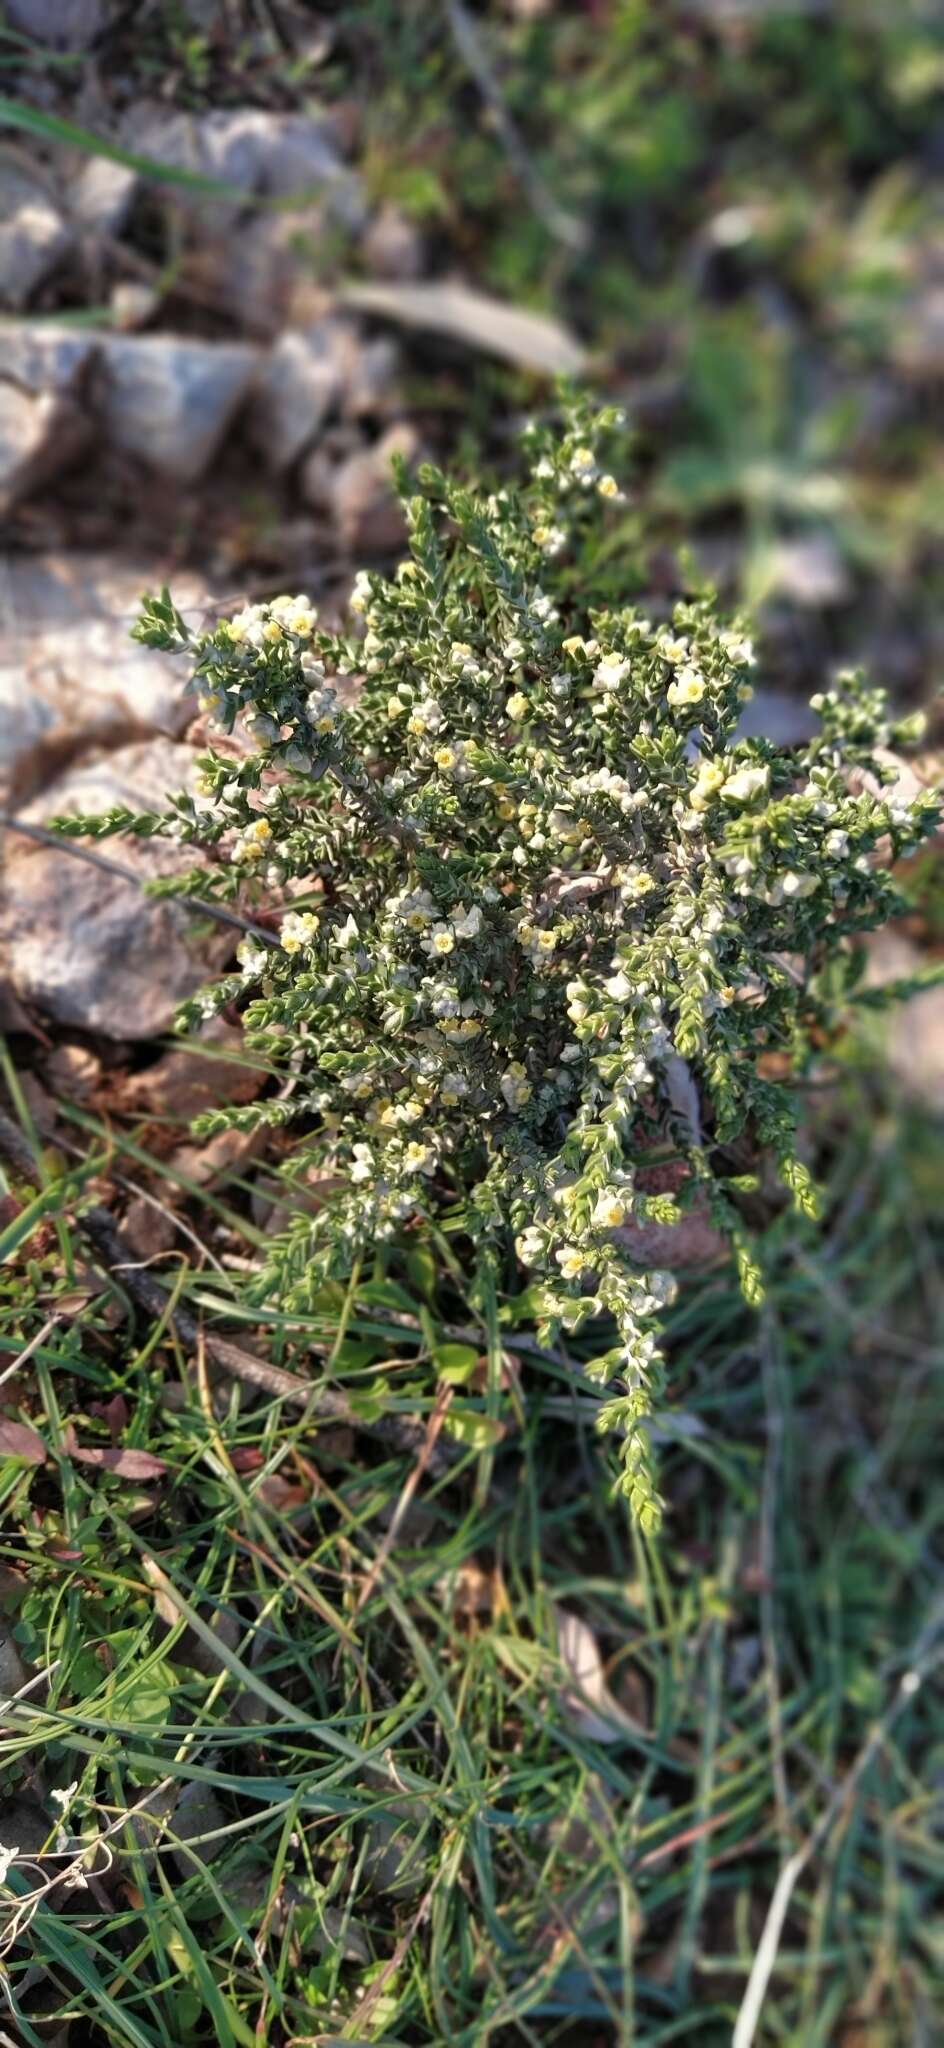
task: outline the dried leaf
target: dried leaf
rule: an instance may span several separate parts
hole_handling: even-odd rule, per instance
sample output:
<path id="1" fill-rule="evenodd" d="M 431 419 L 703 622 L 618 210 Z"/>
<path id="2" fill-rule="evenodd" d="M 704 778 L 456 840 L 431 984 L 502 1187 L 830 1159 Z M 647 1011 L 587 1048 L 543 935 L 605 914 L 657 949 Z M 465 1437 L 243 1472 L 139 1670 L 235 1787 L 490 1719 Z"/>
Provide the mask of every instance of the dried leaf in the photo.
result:
<path id="1" fill-rule="evenodd" d="M 644 1733 L 641 1724 L 625 1711 L 607 1687 L 602 1658 L 595 1636 L 587 1624 L 574 1614 L 555 1607 L 558 1657 L 572 1683 L 561 1695 L 561 1705 L 576 1731 L 585 1739 L 602 1743 L 613 1743 L 625 1739 L 626 1735 Z"/>
<path id="2" fill-rule="evenodd" d="M 41 1466 L 46 1462 L 48 1455 L 47 1447 L 39 1434 L 30 1426 L 5 1418 L 0 1423 L 0 1455 L 19 1458 L 35 1466 Z"/>
<path id="3" fill-rule="evenodd" d="M 376 282 L 346 285 L 340 296 L 345 305 L 411 326 L 435 332 L 499 356 L 523 368 L 552 376 L 580 374 L 586 364 L 586 353 L 575 337 L 556 320 L 509 305 L 456 281 L 421 283 L 412 281 L 404 284 Z"/>
<path id="4" fill-rule="evenodd" d="M 101 1469 L 106 1469 L 125 1479 L 143 1480 L 161 1477 L 167 1472 L 166 1463 L 147 1451 L 119 1446 L 104 1447 L 79 1445 L 71 1424 L 64 1433 L 64 1446 L 72 1460 Z"/>

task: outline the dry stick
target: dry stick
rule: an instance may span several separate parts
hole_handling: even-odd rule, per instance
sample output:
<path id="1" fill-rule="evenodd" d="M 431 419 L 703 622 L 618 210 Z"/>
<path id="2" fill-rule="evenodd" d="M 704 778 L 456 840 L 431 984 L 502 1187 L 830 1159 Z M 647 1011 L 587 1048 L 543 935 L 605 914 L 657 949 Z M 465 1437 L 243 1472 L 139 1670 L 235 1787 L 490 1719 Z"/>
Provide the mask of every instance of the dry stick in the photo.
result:
<path id="1" fill-rule="evenodd" d="M 562 207 L 555 198 L 532 160 L 516 125 L 508 111 L 493 73 L 476 23 L 460 0 L 445 0 L 445 11 L 454 42 L 490 112 L 495 129 L 536 214 L 556 240 L 577 251 L 586 249 L 589 239 L 586 224 Z"/>
<path id="2" fill-rule="evenodd" d="M 0 827 L 14 831 L 36 843 L 71 856 L 134 885 L 143 892 L 144 884 L 141 875 L 134 870 L 70 839 L 38 825 L 24 823 L 14 815 L 0 811 Z M 211 900 L 185 894 L 171 896 L 167 899 L 248 933 L 272 947 L 280 946 L 280 939 L 269 930 Z"/>
<path id="3" fill-rule="evenodd" d="M 940 1598 L 912 1648 L 909 1659 L 886 1713 L 875 1723 L 843 1781 L 837 1785 L 818 1822 L 795 1853 L 784 1864 L 772 1896 L 732 2038 L 732 2048 L 752 2048 L 774 1966 L 790 1901 L 799 1877 L 830 1834 L 843 1807 L 851 1803 L 858 1786 L 902 1711 L 915 1697 L 934 1665 L 944 1657 L 944 1645 L 935 1649 L 935 1639 L 944 1625 L 944 1597 Z"/>
<path id="4" fill-rule="evenodd" d="M 761 1514 L 761 1623 L 771 1745 L 771 1765 L 777 1811 L 780 1853 L 785 1856 L 791 1844 L 790 1799 L 785 1763 L 775 1603 L 776 1567 L 776 1522 L 782 1472 L 784 1426 L 783 1422 L 780 1356 L 769 1308 L 763 1318 L 761 1344 L 763 1384 L 767 1424 L 767 1444 L 764 1465 Z"/>
<path id="5" fill-rule="evenodd" d="M 215 1334 L 203 1331 L 187 1310 L 176 1306 L 167 1320 L 186 1351 L 197 1354 L 201 1341 L 217 1365 L 235 1378 L 305 1410 L 314 1419 L 341 1422 L 388 1441 L 397 1448 L 414 1454 L 426 1444 L 426 1431 L 404 1417 L 388 1416 L 369 1421 L 357 1415 L 345 1397 L 335 1389 L 319 1386 L 279 1366 L 259 1358 Z M 99 1204 L 76 1215 L 76 1224 L 109 1274 L 120 1270 L 127 1293 L 150 1315 L 159 1319 L 168 1315 L 168 1292 L 148 1273 L 140 1268 L 109 1211 Z M 33 1149 L 18 1126 L 0 1111 L 0 1150 L 20 1176 L 36 1186 L 37 1162 Z M 441 1474 L 453 1460 L 445 1447 L 439 1445 L 426 1462 Z"/>

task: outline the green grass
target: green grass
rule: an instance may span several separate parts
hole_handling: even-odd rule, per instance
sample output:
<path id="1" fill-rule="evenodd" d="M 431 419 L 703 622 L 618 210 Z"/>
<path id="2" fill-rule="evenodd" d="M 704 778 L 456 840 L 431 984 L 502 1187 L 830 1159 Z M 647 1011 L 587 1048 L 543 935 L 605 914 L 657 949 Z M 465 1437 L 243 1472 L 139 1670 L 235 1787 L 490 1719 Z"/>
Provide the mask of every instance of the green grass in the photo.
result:
<path id="1" fill-rule="evenodd" d="M 89 1268 L 59 1160 L 47 1153 L 46 1209 L 10 1249 L 0 1371 L 38 1334 L 27 1368 L 3 1383 L 4 1406 L 49 1446 L 44 1466 L 8 1457 L 0 1467 L 4 1621 L 33 1684 L 3 1715 L 1 1840 L 34 1827 L 8 1877 L 0 2033 L 38 2048 L 58 2012 L 81 2048 L 311 2043 L 729 2043 L 778 1871 L 833 1804 L 831 1825 L 794 1888 L 755 2038 L 762 2043 L 930 2044 L 940 2009 L 941 1697 L 927 1681 L 890 1717 L 910 1657 L 935 1658 L 944 1504 L 932 1485 L 942 1380 L 941 1165 L 933 1130 L 889 1100 L 868 1068 L 829 1093 L 818 1112 L 819 1145 L 830 1166 L 830 1217 L 823 1237 L 780 1218 L 764 1235 L 769 1307 L 751 1317 L 724 1271 L 683 1289 L 673 1322 L 671 1403 L 660 1422 L 669 1523 L 658 1545 L 641 1541 L 614 1502 L 579 1355 L 544 1357 L 512 1323 L 502 1325 L 504 1439 L 465 1447 L 406 1493 L 416 1457 L 220 1382 L 133 1311 L 121 1283 Z M 315 1372 L 333 1342 L 333 1373 L 356 1400 L 382 1376 L 398 1409 L 429 1417 L 437 1391 L 430 1351 L 453 1332 L 484 1352 L 476 1314 L 413 1257 L 301 1328 L 272 1313 L 255 1334 L 274 1359 Z M 255 1255 L 238 1185 L 208 1208 L 168 1187 L 221 1264 L 201 1276 L 190 1244 L 165 1264 L 183 1301 L 244 1341 L 230 1257 Z M 559 1654 L 560 1612 L 592 1631 L 616 1718 L 589 1712 Z M 120 1398 L 119 1440 L 164 1460 L 166 1476 L 140 1481 L 82 1463 L 69 1446 L 110 1443 L 102 1405 Z M 471 1416 L 489 1406 L 457 1373 L 453 1400 Z M 147 1146 L 137 1146 L 120 1171 L 147 1179 Z M 886 1728 L 857 1779 L 854 1762 L 881 1718 Z"/>

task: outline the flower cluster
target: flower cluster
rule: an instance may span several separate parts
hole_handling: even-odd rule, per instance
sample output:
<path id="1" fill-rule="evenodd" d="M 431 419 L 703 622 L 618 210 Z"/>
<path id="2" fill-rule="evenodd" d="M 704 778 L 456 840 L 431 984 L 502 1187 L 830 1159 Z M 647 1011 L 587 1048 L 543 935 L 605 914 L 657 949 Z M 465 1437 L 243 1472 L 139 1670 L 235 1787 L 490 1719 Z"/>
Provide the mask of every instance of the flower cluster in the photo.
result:
<path id="1" fill-rule="evenodd" d="M 655 1325 L 674 1284 L 633 1257 L 633 1224 L 671 1221 L 696 1201 L 733 1240 L 747 1294 L 759 1290 L 725 1149 L 741 1133 L 773 1156 L 796 1202 L 811 1210 L 815 1195 L 794 1148 L 795 1100 L 782 1074 L 826 1029 L 859 933 L 885 918 L 894 899 L 888 864 L 930 831 L 937 809 L 930 793 L 900 801 L 888 749 L 907 735 L 890 724 L 882 697 L 848 675 L 817 700 L 820 731 L 794 751 L 737 735 L 755 658 L 742 623 L 721 623 L 711 594 L 685 595 L 669 609 L 592 600 L 600 568 L 599 529 L 621 495 L 599 452 L 617 421 L 580 409 L 560 435 L 529 430 L 530 479 L 482 499 L 428 470 L 407 505 L 411 552 L 392 577 L 360 573 L 353 589 L 350 633 L 324 631 L 303 596 L 253 606 L 192 640 L 166 594 L 148 603 L 139 636 L 160 646 L 188 646 L 203 704 L 239 743 L 203 757 L 200 789 L 139 826 L 216 849 L 218 865 L 188 874 L 185 887 L 232 898 L 272 927 L 239 947 L 240 968 L 197 998 L 185 1022 L 241 999 L 247 1035 L 277 1064 L 292 1065 L 291 1115 L 302 1121 L 299 1158 L 334 1175 L 335 1194 L 315 1216 L 300 1214 L 272 1257 L 269 1283 L 294 1305 L 408 1220 L 450 1211 L 480 1247 L 511 1233 L 542 1294 L 548 1329 L 606 1312 L 618 1339 L 592 1369 L 615 1385 L 601 1420 L 623 1438 L 622 1487 L 646 1527 L 659 1516 L 646 1421 L 660 1377 Z M 675 1196 L 646 1192 L 653 1160 L 675 1164 Z M 265 1103 L 215 1114 L 216 1123 L 272 1115 Z"/>

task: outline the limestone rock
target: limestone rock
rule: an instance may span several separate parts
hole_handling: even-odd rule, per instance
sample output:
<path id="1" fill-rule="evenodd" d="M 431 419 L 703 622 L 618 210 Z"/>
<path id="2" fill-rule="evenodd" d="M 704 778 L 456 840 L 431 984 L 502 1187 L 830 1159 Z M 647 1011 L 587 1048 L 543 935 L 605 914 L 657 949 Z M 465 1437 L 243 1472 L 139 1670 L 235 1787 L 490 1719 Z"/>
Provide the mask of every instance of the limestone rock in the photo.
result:
<path id="1" fill-rule="evenodd" d="M 341 544 L 356 557 L 362 554 L 381 554 L 401 545 L 405 529 L 402 507 L 393 487 L 391 464 L 395 453 L 410 461 L 417 452 L 417 438 L 411 427 L 405 424 L 389 429 L 374 446 L 352 453 L 335 470 L 331 485 L 331 508 Z M 302 488 L 316 503 L 316 492 L 321 486 L 321 472 L 306 466 L 302 474 Z"/>
<path id="2" fill-rule="evenodd" d="M 74 390 L 100 356 L 99 337 L 61 326 L 0 320 L 0 377 L 14 381 L 36 392 Z"/>
<path id="3" fill-rule="evenodd" d="M 218 109 L 193 115 L 156 106 L 144 113 L 137 107 L 126 139 L 137 152 L 168 165 L 217 180 L 232 189 L 232 195 L 173 189 L 173 199 L 182 210 L 219 223 L 225 212 L 231 220 L 244 207 L 239 195 L 297 198 L 306 211 L 316 201 L 332 224 L 358 233 L 368 212 L 360 181 L 342 160 L 326 125 L 306 114 L 248 108 Z"/>
<path id="4" fill-rule="evenodd" d="M 119 1039 L 138 1040 L 165 1033 L 171 1027 L 175 1007 L 226 959 L 233 950 L 233 935 L 224 928 L 208 940 L 191 938 L 192 913 L 182 906 L 147 898 L 135 884 L 75 860 L 69 851 L 32 844 L 11 834 L 7 838 L 0 935 L 15 993 L 59 1023 Z M 162 805 L 165 795 L 192 782 L 194 755 L 189 748 L 158 739 L 120 750 L 99 763 L 74 768 L 21 816 L 39 824 L 60 813 L 105 811 L 118 804 L 144 809 Z M 114 854 L 143 880 L 193 865 L 193 850 L 156 839 L 124 841 Z"/>
<path id="5" fill-rule="evenodd" d="M 256 350 L 246 344 L 202 341 L 165 334 L 107 336 L 103 344 L 104 370 L 103 417 L 105 430 L 114 446 L 182 486 L 197 481 L 212 460 L 237 410 L 248 395 L 259 362 Z"/>
<path id="6" fill-rule="evenodd" d="M 106 17 L 105 0 L 6 0 L 5 17 L 10 27 L 48 46 L 64 51 L 77 51 L 87 48 L 103 28 Z"/>
<path id="7" fill-rule="evenodd" d="M 0 565 L 0 799 L 25 801 L 75 754 L 90 746 L 113 747 L 154 732 L 177 737 L 191 717 L 195 701 L 184 693 L 186 671 L 179 658 L 142 647 L 129 637 L 144 589 L 159 587 L 167 575 L 165 564 L 123 562 L 97 555 L 46 555 L 9 559 Z M 174 578 L 176 599 L 191 623 L 201 622 L 205 600 L 205 585 L 192 575 Z"/>
<path id="8" fill-rule="evenodd" d="M 270 351 L 255 387 L 249 423 L 252 436 L 267 464 L 277 474 L 287 469 L 306 451 L 327 416 L 340 402 L 354 341 L 349 325 L 326 319 L 298 332 L 287 331 Z"/>
<path id="9" fill-rule="evenodd" d="M 0 305 L 14 310 L 24 307 L 37 289 L 66 254 L 71 245 L 71 233 L 46 184 L 21 166 L 0 161 Z"/>

